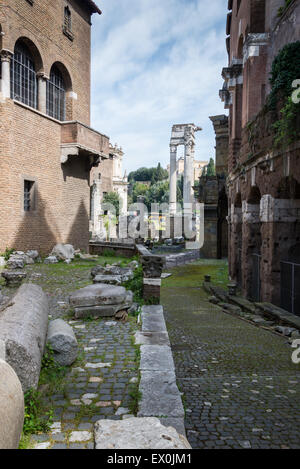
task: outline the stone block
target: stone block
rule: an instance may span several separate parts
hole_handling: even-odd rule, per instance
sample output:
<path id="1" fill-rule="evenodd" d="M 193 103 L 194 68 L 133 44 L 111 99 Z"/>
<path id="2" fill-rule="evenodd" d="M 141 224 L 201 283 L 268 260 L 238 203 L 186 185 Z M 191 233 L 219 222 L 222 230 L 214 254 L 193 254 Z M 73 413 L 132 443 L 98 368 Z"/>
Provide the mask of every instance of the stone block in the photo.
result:
<path id="1" fill-rule="evenodd" d="M 149 306 L 143 306 L 142 309 L 142 313 L 147 314 L 163 314 L 163 306 L 159 305 L 153 305 Z"/>
<path id="2" fill-rule="evenodd" d="M 170 344 L 169 337 L 167 332 L 145 332 L 137 331 L 135 335 L 135 343 L 138 345 L 165 345 L 170 346 Z"/>
<path id="3" fill-rule="evenodd" d="M 179 434 L 174 428 L 163 426 L 158 418 L 139 418 L 133 417 L 122 421 L 108 420 L 99 420 L 95 425 L 95 448 L 98 449 L 161 449 L 192 449 L 185 437 Z"/>
<path id="4" fill-rule="evenodd" d="M 145 332 L 167 332 L 166 326 L 163 313 L 150 315 L 143 312 L 141 313 L 142 325 L 142 331 Z"/>
<path id="5" fill-rule="evenodd" d="M 13 270 L 2 271 L 1 275 L 5 280 L 7 288 L 8 287 L 18 287 L 27 276 L 27 273 L 23 271 Z"/>
<path id="6" fill-rule="evenodd" d="M 150 371 L 145 371 L 142 374 L 139 389 L 142 394 L 142 398 L 139 404 L 139 409 L 138 416 L 141 417 L 151 416 L 162 417 L 184 417 L 184 411 L 180 394 L 177 387 L 176 378 L 174 371 L 158 371 L 154 372 Z"/>
<path id="7" fill-rule="evenodd" d="M 77 319 L 92 317 L 96 318 L 101 317 L 113 317 L 118 312 L 130 308 L 130 305 L 123 304 L 121 305 L 92 306 L 82 307 L 78 307 L 74 308 L 75 316 L 76 320 Z"/>
<path id="8" fill-rule="evenodd" d="M 112 286 L 104 284 L 93 284 L 95 285 L 90 285 L 75 292 L 70 296 L 70 305 L 73 307 L 85 307 L 90 306 L 111 305 L 115 305 L 124 303 L 126 299 L 127 295 L 126 289 L 124 287 L 116 286 Z"/>
<path id="9" fill-rule="evenodd" d="M 57 244 L 53 249 L 50 255 L 50 256 L 54 256 L 59 260 L 64 260 L 62 261 L 69 260 L 73 260 L 75 255 L 75 251 L 72 245 L 68 244 Z"/>
<path id="10" fill-rule="evenodd" d="M 173 371 L 175 370 L 173 358 L 171 350 L 169 346 L 163 345 L 141 345 L 141 352 L 140 371 Z"/>
<path id="11" fill-rule="evenodd" d="M 121 276 L 117 275 L 113 276 L 114 275 L 96 275 L 93 280 L 94 285 L 95 284 L 100 283 L 105 284 L 116 285 L 120 286 L 122 282 L 122 280 Z"/>
<path id="12" fill-rule="evenodd" d="M 58 263 L 58 258 L 57 260 L 56 256 L 50 256 L 48 257 L 44 260 L 45 265 L 46 264 L 54 264 Z"/>

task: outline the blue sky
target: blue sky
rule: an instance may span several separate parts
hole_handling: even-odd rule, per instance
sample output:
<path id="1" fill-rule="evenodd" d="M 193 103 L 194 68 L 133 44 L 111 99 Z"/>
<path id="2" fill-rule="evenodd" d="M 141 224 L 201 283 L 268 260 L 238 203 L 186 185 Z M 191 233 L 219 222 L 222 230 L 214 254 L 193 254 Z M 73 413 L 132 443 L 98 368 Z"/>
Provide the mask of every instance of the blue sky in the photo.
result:
<path id="1" fill-rule="evenodd" d="M 172 124 L 193 122 L 203 128 L 203 132 L 197 133 L 196 159 L 205 160 L 215 156 L 215 142 L 213 128 L 208 116 L 227 113 L 217 94 L 224 84 L 221 75 L 222 67 L 227 65 L 227 57 L 225 45 L 225 28 L 227 9 L 227 2 L 223 0 L 100 0 L 96 2 L 104 13 L 93 16 L 92 49 L 92 126 L 110 137 L 112 144 L 117 143 L 125 150 L 124 169 L 131 171 L 143 166 L 155 166 L 160 162 L 165 168 L 169 161 L 169 144 Z"/>

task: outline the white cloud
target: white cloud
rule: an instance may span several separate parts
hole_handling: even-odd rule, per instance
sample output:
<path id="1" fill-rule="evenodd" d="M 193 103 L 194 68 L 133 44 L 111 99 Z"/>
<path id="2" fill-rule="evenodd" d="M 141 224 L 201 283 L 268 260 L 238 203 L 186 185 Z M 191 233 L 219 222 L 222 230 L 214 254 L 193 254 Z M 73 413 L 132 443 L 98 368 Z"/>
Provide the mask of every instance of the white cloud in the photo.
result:
<path id="1" fill-rule="evenodd" d="M 165 167 L 168 163 L 171 126 L 175 123 L 195 122 L 203 127 L 203 132 L 197 136 L 196 159 L 206 160 L 214 154 L 214 132 L 208 116 L 225 113 L 217 91 L 222 87 L 221 68 L 226 65 L 225 30 L 226 11 L 223 0 L 129 0 L 102 0 L 101 5 L 103 16 L 93 17 L 92 106 L 92 126 L 111 137 L 112 144 L 116 142 L 123 147 L 125 154 L 124 166 L 130 171 L 141 166 L 151 166 L 161 162 Z"/>

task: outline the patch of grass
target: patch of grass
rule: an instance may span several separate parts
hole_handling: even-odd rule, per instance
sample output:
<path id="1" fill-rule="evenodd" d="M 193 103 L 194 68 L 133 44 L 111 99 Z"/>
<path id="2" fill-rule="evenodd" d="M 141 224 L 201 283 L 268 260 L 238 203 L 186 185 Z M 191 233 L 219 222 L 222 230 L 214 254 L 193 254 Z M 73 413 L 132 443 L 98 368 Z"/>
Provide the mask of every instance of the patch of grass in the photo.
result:
<path id="1" fill-rule="evenodd" d="M 31 437 L 30 435 L 26 435 L 23 433 L 22 432 L 21 438 L 19 443 L 19 447 L 18 449 L 22 450 L 31 449 L 34 447 L 34 443 L 31 439 Z"/>
<path id="2" fill-rule="evenodd" d="M 79 411 L 76 415 L 74 421 L 77 424 L 79 424 L 82 420 L 85 416 L 86 417 L 89 419 L 91 419 L 94 415 L 99 413 L 99 408 L 93 403 L 92 403 L 89 405 L 82 404 Z"/>
<path id="3" fill-rule="evenodd" d="M 24 395 L 25 409 L 25 415 L 24 420 L 23 431 L 24 435 L 39 433 L 45 433 L 50 430 L 50 426 L 53 422 L 53 413 L 52 409 L 45 411 L 44 405 L 42 403 L 41 397 L 41 393 L 33 389 L 28 390 Z"/>
<path id="4" fill-rule="evenodd" d="M 206 260 L 201 260 L 194 263 L 172 269 L 173 275 L 168 278 L 163 280 L 163 286 L 176 288 L 181 287 L 185 288 L 187 287 L 194 288 L 201 287 L 203 283 L 205 275 L 211 275 L 211 282 L 216 285 L 226 288 L 229 280 L 228 273 L 228 265 L 226 261 Z"/>
<path id="5" fill-rule="evenodd" d="M 55 362 L 53 349 L 47 344 L 44 355 L 42 359 L 42 365 L 40 377 L 39 382 L 39 386 L 46 390 L 47 388 L 47 394 L 49 394 L 60 388 L 67 371 L 67 367 L 63 367 L 59 365 Z"/>

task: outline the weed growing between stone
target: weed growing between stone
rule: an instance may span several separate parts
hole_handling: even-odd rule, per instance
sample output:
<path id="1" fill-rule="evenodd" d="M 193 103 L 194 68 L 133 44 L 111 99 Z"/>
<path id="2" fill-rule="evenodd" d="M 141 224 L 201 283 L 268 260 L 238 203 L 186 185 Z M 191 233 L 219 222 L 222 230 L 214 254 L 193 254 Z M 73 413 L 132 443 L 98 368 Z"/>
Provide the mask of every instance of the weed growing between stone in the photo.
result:
<path id="1" fill-rule="evenodd" d="M 24 397 L 25 407 L 25 412 L 23 430 L 24 437 L 21 440 L 21 445 L 27 447 L 30 439 L 25 437 L 33 434 L 44 433 L 48 432 L 53 421 L 53 410 L 48 408 L 43 402 L 43 396 L 51 394 L 61 387 L 62 382 L 68 368 L 59 366 L 54 360 L 54 351 L 47 345 L 42 361 L 42 365 L 39 383 L 39 390 L 31 389 L 25 393 Z"/>
<path id="2" fill-rule="evenodd" d="M 134 296 L 134 302 L 138 303 L 141 307 L 144 303 L 143 296 L 143 270 L 141 265 L 139 265 L 139 266 L 134 272 L 134 278 L 124 283 L 123 285 L 127 290 L 131 290 L 133 292 Z"/>
<path id="3" fill-rule="evenodd" d="M 139 390 L 141 376 L 139 371 L 137 383 L 134 383 L 130 384 L 129 389 L 129 395 L 131 399 L 129 406 L 130 413 L 136 416 L 138 412 L 139 408 L 139 403 L 142 397 L 142 393 Z M 140 350 L 140 346 L 136 345 L 135 346 L 135 361 L 134 361 L 136 369 L 139 369 L 140 360 L 141 354 Z"/>
<path id="4" fill-rule="evenodd" d="M 38 433 L 48 432 L 53 421 L 53 415 L 52 410 L 45 411 L 41 398 L 41 394 L 38 390 L 31 389 L 25 393 L 24 397 L 25 407 L 25 411 L 23 431 L 24 435 Z"/>

